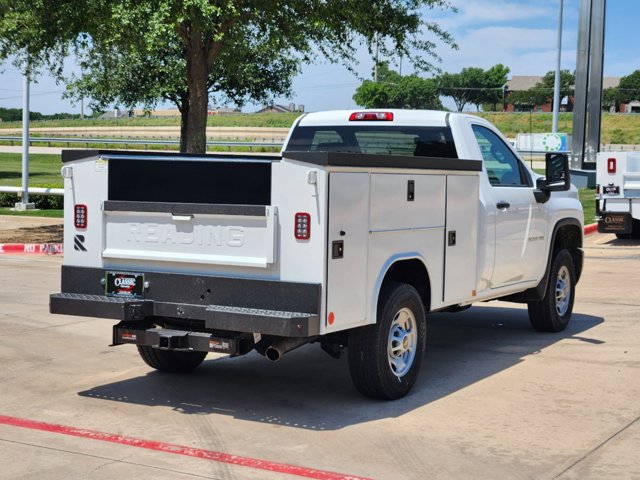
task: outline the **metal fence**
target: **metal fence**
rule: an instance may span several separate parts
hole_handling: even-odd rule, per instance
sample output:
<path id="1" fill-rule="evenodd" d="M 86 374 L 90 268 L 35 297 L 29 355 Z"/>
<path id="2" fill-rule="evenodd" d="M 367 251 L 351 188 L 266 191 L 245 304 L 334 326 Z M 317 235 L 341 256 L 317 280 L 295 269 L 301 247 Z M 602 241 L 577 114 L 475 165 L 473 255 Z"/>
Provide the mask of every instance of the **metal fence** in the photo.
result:
<path id="1" fill-rule="evenodd" d="M 27 192 L 31 195 L 32 194 L 46 195 L 63 196 L 64 194 L 64 188 L 51 188 L 33 187 L 29 187 Z M 0 193 L 14 193 L 21 197 L 22 197 L 23 191 L 22 187 L 0 186 Z"/>
<path id="2" fill-rule="evenodd" d="M 179 147 L 181 141 L 177 140 L 147 139 L 118 139 L 96 138 L 60 137 L 29 137 L 29 144 L 41 143 L 50 147 L 53 144 L 62 144 L 68 147 L 73 144 L 76 145 L 84 145 L 88 148 L 91 145 L 105 145 L 106 148 L 110 145 L 124 145 L 126 149 L 127 145 L 143 146 L 145 150 L 151 145 L 163 146 L 167 148 L 170 146 L 175 147 Z M 207 141 L 207 147 L 227 147 L 229 150 L 240 147 L 247 148 L 251 151 L 255 148 L 268 148 L 273 150 L 281 148 L 283 144 L 276 142 L 239 142 Z M 8 142 L 13 145 L 22 143 L 22 138 L 18 136 L 0 136 L 0 142 Z"/>

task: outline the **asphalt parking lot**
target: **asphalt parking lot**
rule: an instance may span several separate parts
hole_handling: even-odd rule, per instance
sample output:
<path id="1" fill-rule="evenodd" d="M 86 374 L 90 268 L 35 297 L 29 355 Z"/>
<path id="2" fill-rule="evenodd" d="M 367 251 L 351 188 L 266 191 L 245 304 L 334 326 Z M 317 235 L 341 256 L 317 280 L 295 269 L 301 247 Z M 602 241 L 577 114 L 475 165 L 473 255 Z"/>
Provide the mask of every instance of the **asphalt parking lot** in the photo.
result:
<path id="1" fill-rule="evenodd" d="M 56 316 L 48 314 L 48 294 L 59 290 L 60 256 L 5 256 L 0 259 L 0 464 L 0 478 L 17 479 L 209 478 L 214 479 L 376 478 L 381 479 L 640 479 L 640 247 L 640 243 L 597 234 L 585 238 L 585 271 L 578 288 L 572 323 L 562 334 L 540 334 L 530 329 L 525 307 L 495 301 L 458 314 L 430 315 L 427 354 L 418 383 L 409 396 L 396 402 L 380 402 L 362 398 L 350 384 L 346 359 L 333 360 L 313 344 L 290 353 L 274 364 L 255 354 L 233 359 L 212 356 L 193 374 L 182 376 L 162 375 L 145 366 L 132 346 L 109 347 L 112 321 L 78 317 Z"/>

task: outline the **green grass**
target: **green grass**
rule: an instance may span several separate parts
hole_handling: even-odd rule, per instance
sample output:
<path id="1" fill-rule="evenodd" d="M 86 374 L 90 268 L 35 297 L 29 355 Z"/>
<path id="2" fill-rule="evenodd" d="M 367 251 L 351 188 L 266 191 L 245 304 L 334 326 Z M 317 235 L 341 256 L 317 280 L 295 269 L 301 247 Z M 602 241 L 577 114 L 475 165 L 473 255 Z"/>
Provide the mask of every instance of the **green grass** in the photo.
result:
<path id="1" fill-rule="evenodd" d="M 88 119 L 37 121 L 30 123 L 30 128 L 88 127 L 134 127 L 147 126 L 151 127 L 170 126 L 180 126 L 180 117 L 151 118 L 143 117 L 128 118 L 104 120 L 98 119 Z M 284 113 L 280 114 L 270 113 L 262 114 L 245 114 L 222 116 L 208 116 L 207 125 L 213 127 L 268 127 L 289 128 L 295 119 L 299 117 L 301 113 Z M 0 129 L 11 128 L 22 128 L 21 122 L 0 122 Z"/>
<path id="2" fill-rule="evenodd" d="M 552 126 L 552 113 L 547 113 L 473 113 L 493 122 L 506 137 L 514 137 L 519 133 L 544 133 L 551 132 Z M 603 113 L 602 118 L 602 144 L 640 144 L 640 115 L 631 115 Z M 573 122 L 573 113 L 560 113 L 558 124 L 558 132 L 572 134 Z"/>
<path id="3" fill-rule="evenodd" d="M 29 186 L 48 186 L 61 188 L 63 184 L 62 178 L 60 172 L 62 165 L 60 155 L 42 154 L 31 154 L 29 157 Z M 0 186 L 21 186 L 22 170 L 22 162 L 20 153 L 0 153 Z"/>
<path id="4" fill-rule="evenodd" d="M 579 199 L 582 204 L 584 212 L 584 224 L 587 225 L 595 222 L 595 189 L 579 189 Z"/>
<path id="5" fill-rule="evenodd" d="M 63 218 L 63 210 L 61 209 L 39 210 L 15 211 L 9 208 L 0 208 L 0 215 L 21 216 L 44 217 Z"/>

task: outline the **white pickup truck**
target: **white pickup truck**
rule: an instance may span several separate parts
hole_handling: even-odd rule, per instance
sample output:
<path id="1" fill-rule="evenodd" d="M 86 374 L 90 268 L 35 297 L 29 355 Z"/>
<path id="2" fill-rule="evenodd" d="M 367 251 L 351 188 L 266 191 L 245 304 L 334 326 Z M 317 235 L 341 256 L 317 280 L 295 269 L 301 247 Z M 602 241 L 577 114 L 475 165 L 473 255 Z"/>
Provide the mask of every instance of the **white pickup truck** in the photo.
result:
<path id="1" fill-rule="evenodd" d="M 428 312 L 460 310 L 476 302 L 498 299 L 527 303 L 531 323 L 536 330 L 557 332 L 564 329 L 571 318 L 576 284 L 582 269 L 583 213 L 575 188 L 570 185 L 566 155 L 548 155 L 546 179 L 531 171 L 494 126 L 480 118 L 463 114 L 431 111 L 369 110 L 314 113 L 302 116 L 294 123 L 280 156 L 189 155 L 106 151 L 64 151 L 62 172 L 65 184 L 65 237 L 61 292 L 50 296 L 52 313 L 100 317 L 120 321 L 113 328 L 113 344 L 135 344 L 144 362 L 161 371 L 182 372 L 196 368 L 210 351 L 238 356 L 254 350 L 273 361 L 303 344 L 316 342 L 335 358 L 346 348 L 352 380 L 361 394 L 391 400 L 405 395 L 416 381 L 424 352 Z"/>
<path id="2" fill-rule="evenodd" d="M 619 238 L 640 238 L 640 152 L 602 152 L 597 155 L 596 172 L 596 215 L 598 219 L 598 232 L 603 233 L 614 233 Z"/>

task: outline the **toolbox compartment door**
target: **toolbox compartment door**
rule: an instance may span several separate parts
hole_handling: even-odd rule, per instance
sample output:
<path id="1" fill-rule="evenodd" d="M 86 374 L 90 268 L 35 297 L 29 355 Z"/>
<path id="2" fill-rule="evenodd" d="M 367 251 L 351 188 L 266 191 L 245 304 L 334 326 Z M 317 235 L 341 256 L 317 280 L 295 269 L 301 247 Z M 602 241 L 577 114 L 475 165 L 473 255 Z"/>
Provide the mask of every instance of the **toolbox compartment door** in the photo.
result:
<path id="1" fill-rule="evenodd" d="M 367 253 L 368 233 L 369 187 L 369 173 L 353 173 L 331 172 L 329 184 L 329 208 L 327 290 L 327 331 L 343 329 L 352 324 L 362 324 L 366 316 Z"/>

